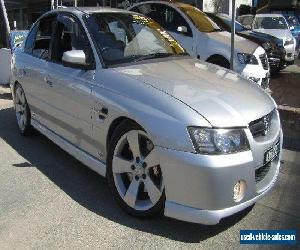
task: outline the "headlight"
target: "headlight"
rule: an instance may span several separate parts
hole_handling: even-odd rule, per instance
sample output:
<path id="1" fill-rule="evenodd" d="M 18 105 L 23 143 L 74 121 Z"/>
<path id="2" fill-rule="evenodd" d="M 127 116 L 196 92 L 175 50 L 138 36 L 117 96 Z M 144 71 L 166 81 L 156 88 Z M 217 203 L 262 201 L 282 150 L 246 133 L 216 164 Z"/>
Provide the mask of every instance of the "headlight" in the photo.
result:
<path id="1" fill-rule="evenodd" d="M 286 40 L 284 44 L 284 46 L 290 45 L 294 44 L 294 43 L 293 39 L 290 38 Z"/>
<path id="2" fill-rule="evenodd" d="M 270 42 L 266 42 L 262 44 L 262 47 L 266 50 L 264 51 L 269 51 L 272 47 L 271 43 Z"/>
<path id="3" fill-rule="evenodd" d="M 189 127 L 188 130 L 193 143 L 195 148 L 198 153 L 205 154 L 230 154 L 249 150 L 250 149 L 248 141 L 244 132 L 242 129 L 213 129 L 209 128 Z"/>
<path id="4" fill-rule="evenodd" d="M 238 59 L 241 64 L 251 64 L 258 65 L 258 61 L 254 55 L 245 53 L 238 53 L 237 55 Z"/>

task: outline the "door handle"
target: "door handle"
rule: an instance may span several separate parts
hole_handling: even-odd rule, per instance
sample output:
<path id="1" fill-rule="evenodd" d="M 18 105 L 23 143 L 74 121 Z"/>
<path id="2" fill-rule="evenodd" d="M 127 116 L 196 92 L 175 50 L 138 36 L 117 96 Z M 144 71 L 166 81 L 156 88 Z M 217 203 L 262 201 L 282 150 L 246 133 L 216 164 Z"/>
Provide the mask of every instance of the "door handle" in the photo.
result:
<path id="1" fill-rule="evenodd" d="M 51 87 L 53 87 L 53 83 L 50 79 L 49 81 L 49 77 L 44 77 L 44 79 L 45 83 Z"/>

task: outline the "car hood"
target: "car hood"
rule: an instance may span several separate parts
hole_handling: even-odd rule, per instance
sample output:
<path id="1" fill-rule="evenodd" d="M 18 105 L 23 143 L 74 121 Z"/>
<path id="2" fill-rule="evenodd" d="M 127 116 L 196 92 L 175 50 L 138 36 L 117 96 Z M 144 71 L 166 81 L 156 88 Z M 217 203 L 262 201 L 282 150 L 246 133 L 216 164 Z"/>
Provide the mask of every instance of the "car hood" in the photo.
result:
<path id="1" fill-rule="evenodd" d="M 256 30 L 256 31 L 264 33 L 269 34 L 278 38 L 282 39 L 284 41 L 288 38 L 292 38 L 292 35 L 290 31 L 288 30 L 272 29 L 260 29 Z"/>
<path id="2" fill-rule="evenodd" d="M 232 71 L 187 57 L 183 59 L 172 58 L 145 62 L 144 64 L 140 64 L 114 68 L 117 72 L 142 82 L 155 88 L 177 99 L 196 111 L 209 121 L 213 127 L 226 127 L 247 126 L 250 122 L 259 118 L 267 114 L 275 108 L 275 104 L 272 98 L 257 85 L 251 83 L 246 80 Z"/>
<path id="3" fill-rule="evenodd" d="M 235 49 L 240 52 L 253 54 L 252 53 L 256 50 L 258 46 L 256 43 L 252 42 L 245 38 L 235 35 Z M 226 31 L 221 31 L 223 32 L 216 32 L 206 33 L 209 38 L 212 39 L 216 40 L 223 43 L 230 47 L 231 45 L 231 33 L 230 33 Z"/>

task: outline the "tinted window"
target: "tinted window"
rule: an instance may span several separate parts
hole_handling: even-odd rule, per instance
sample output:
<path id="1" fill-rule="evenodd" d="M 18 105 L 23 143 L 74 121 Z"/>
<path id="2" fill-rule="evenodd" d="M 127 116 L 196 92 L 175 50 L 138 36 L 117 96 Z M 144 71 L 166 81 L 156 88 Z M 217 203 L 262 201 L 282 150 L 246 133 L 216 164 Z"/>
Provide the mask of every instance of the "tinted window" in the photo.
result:
<path id="1" fill-rule="evenodd" d="M 92 51 L 87 37 L 81 25 L 74 17 L 62 15 L 58 17 L 57 27 L 55 35 L 55 39 L 53 43 L 52 59 L 54 62 L 61 63 L 64 52 L 75 50 L 82 50 L 86 53 L 87 60 L 92 60 Z"/>
<path id="2" fill-rule="evenodd" d="M 53 33 L 55 29 L 55 24 L 56 16 L 48 16 L 44 18 L 43 18 L 39 21 L 38 30 L 37 28 L 36 36 L 32 53 L 33 56 L 43 59 L 49 59 L 50 55 L 49 51 L 51 38 Z"/>
<path id="3" fill-rule="evenodd" d="M 284 17 L 256 17 L 254 25 L 255 30 L 256 29 L 288 29 L 287 24 Z"/>

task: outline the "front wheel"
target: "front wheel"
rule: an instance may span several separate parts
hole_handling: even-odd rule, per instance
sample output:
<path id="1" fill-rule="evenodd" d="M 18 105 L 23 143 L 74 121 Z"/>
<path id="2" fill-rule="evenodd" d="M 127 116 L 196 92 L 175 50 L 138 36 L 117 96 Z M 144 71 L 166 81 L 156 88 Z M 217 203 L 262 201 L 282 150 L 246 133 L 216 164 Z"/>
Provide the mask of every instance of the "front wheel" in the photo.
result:
<path id="1" fill-rule="evenodd" d="M 140 217 L 150 216 L 160 212 L 163 210 L 165 199 L 163 177 L 161 167 L 152 142 L 144 131 L 139 126 L 132 122 L 126 122 L 117 128 L 112 137 L 108 151 L 107 168 L 107 172 L 108 182 L 114 197 L 123 209 L 129 214 Z"/>
<path id="2" fill-rule="evenodd" d="M 24 91 L 20 84 L 16 84 L 15 89 L 15 94 L 14 103 L 16 115 L 17 123 L 19 130 L 22 135 L 28 135 L 30 132 L 32 128 L 31 127 L 31 118 L 30 111 L 25 95 Z"/>
<path id="3" fill-rule="evenodd" d="M 227 59 L 223 58 L 224 57 L 214 56 L 216 57 L 212 57 L 207 60 L 207 62 L 220 66 L 227 69 L 230 69 L 230 64 Z"/>

